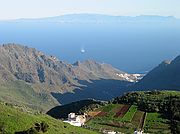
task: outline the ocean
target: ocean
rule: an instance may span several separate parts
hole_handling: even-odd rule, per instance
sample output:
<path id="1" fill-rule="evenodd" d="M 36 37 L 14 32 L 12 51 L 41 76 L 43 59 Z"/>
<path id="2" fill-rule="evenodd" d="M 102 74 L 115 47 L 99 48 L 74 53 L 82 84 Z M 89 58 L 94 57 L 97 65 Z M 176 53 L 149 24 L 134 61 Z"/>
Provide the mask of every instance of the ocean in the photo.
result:
<path id="1" fill-rule="evenodd" d="M 15 43 L 29 46 L 37 49 L 44 52 L 45 54 L 52 55 L 57 57 L 61 60 L 66 61 L 70 63 L 74 63 L 78 60 L 92 59 L 102 63 L 108 63 L 121 70 L 130 73 L 143 73 L 150 70 L 159 64 L 164 60 L 170 60 L 180 54 L 180 25 L 174 25 L 167 23 L 152 23 L 109 23 L 105 24 L 93 23 L 55 23 L 49 22 L 45 23 L 39 22 L 0 22 L 0 44 L 9 43 Z"/>

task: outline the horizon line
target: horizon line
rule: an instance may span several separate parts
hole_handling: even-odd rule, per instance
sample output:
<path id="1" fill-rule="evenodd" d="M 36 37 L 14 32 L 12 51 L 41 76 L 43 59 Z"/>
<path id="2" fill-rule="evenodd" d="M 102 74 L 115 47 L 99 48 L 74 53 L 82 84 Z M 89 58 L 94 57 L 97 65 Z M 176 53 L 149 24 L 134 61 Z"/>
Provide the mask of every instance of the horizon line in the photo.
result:
<path id="1" fill-rule="evenodd" d="M 26 20 L 31 19 L 42 19 L 49 18 L 58 17 L 72 15 L 100 15 L 105 16 L 120 17 L 133 17 L 148 16 L 152 16 L 167 17 L 171 17 L 175 19 L 180 19 L 180 18 L 177 17 L 172 15 L 166 15 L 152 14 L 146 14 L 132 15 L 117 15 L 98 13 L 66 13 L 68 14 L 63 14 L 51 16 L 36 17 L 26 17 L 28 18 L 24 17 L 19 18 L 5 19 L 0 19 L 0 21 L 8 21 L 19 20 L 23 20 L 24 18 L 24 20 L 28 19 Z"/>

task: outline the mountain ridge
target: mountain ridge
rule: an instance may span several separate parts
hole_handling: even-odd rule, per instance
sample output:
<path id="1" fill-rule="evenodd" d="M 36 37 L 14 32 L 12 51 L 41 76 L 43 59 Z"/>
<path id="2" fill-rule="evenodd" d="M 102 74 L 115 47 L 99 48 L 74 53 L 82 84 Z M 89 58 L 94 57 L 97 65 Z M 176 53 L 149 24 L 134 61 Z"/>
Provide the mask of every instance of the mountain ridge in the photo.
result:
<path id="1" fill-rule="evenodd" d="M 125 87 L 125 84 L 135 82 L 138 78 L 132 74 L 128 74 L 117 69 L 112 67 L 111 65 L 105 64 L 100 63 L 92 60 L 88 60 L 83 62 L 78 62 L 78 64 L 70 64 L 58 59 L 57 57 L 49 55 L 45 55 L 44 53 L 33 48 L 28 48 L 30 47 L 14 44 L 5 44 L 0 46 L 0 83 L 7 85 L 10 81 L 15 82 L 23 82 L 31 87 L 27 89 L 30 93 L 33 88 L 33 92 L 40 96 L 41 100 L 36 100 L 43 102 L 43 98 L 46 103 L 51 102 L 50 105 L 57 105 L 62 103 L 55 97 L 51 94 L 59 94 L 63 95 L 65 93 L 72 92 L 76 89 L 80 89 L 82 91 L 89 90 L 88 93 L 93 89 L 87 89 L 85 85 L 95 82 L 92 87 L 96 88 L 99 84 L 105 80 L 108 81 L 108 79 L 117 83 L 116 81 L 126 81 L 122 82 Z M 23 89 L 22 88 L 22 92 L 19 92 L 19 88 L 8 86 L 12 91 L 7 95 L 11 97 L 11 101 L 13 101 L 13 95 L 11 92 L 18 92 L 17 97 L 16 95 L 15 101 L 23 97 L 22 93 L 23 94 L 26 89 Z M 99 95 L 105 91 L 103 87 L 101 90 L 97 90 Z M 4 91 L 0 88 L 0 92 L 4 95 Z M 113 92 L 121 92 L 121 90 L 116 90 Z M 93 96 L 98 98 L 97 94 L 93 94 Z M 27 101 L 28 104 L 32 102 Z M 114 95 L 111 96 L 114 97 Z"/>

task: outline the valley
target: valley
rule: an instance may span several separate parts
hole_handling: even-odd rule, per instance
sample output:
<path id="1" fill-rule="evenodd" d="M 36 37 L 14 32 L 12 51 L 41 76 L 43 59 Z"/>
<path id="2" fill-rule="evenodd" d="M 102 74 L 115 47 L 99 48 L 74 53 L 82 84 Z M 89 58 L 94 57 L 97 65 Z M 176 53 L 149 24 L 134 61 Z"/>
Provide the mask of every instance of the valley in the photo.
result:
<path id="1" fill-rule="evenodd" d="M 129 85 L 135 82 L 140 79 L 136 75 L 132 74 L 128 74 L 115 68 L 108 64 L 102 63 L 97 62 L 93 60 L 79 61 L 73 64 L 68 63 L 64 61 L 60 60 L 54 56 L 50 55 L 46 55 L 42 52 L 32 48 L 26 46 L 15 44 L 4 44 L 0 46 L 0 58 L 1 62 L 0 67 L 0 85 L 1 83 L 0 91 L 1 95 L 0 99 L 8 102 L 20 105 L 24 105 L 41 111 L 46 111 L 51 108 L 58 105 L 62 104 L 66 104 L 71 102 L 80 100 L 85 99 L 92 98 L 103 100 L 107 100 L 117 96 L 124 92 L 123 89 Z"/>
<path id="2" fill-rule="evenodd" d="M 113 131 L 130 134 L 136 130 L 139 131 L 143 130 L 146 133 L 178 134 L 179 130 L 179 111 L 180 105 L 179 82 L 179 71 L 178 69 L 180 65 L 179 56 L 173 60 L 168 62 L 164 62 L 145 75 L 141 74 L 129 74 L 123 71 L 119 70 L 108 64 L 96 62 L 94 60 L 78 61 L 72 65 L 55 57 L 47 55 L 33 48 L 15 44 L 5 44 L 0 47 L 0 57 L 1 61 L 0 68 L 0 99 L 1 105 L 0 126 L 1 126 L 0 130 L 3 134 L 5 133 L 25 134 L 33 131 L 50 133 L 62 132 L 62 134 L 74 133 L 76 134 L 87 133 L 106 133 L 109 131 Z M 77 128 L 62 122 L 67 118 L 69 113 L 82 114 L 86 114 L 86 121 L 82 128 L 75 129 Z M 21 121 L 25 124 L 17 123 L 16 126 L 16 121 L 21 122 Z"/>

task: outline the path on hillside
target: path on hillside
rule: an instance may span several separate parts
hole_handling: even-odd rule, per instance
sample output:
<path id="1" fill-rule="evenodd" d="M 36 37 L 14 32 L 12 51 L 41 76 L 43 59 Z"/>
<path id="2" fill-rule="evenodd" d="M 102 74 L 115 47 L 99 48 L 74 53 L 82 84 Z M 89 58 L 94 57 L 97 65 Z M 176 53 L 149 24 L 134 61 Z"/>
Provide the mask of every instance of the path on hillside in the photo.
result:
<path id="1" fill-rule="evenodd" d="M 142 131 L 143 129 L 145 124 L 146 118 L 147 113 L 145 111 L 140 122 L 139 127 Z"/>

